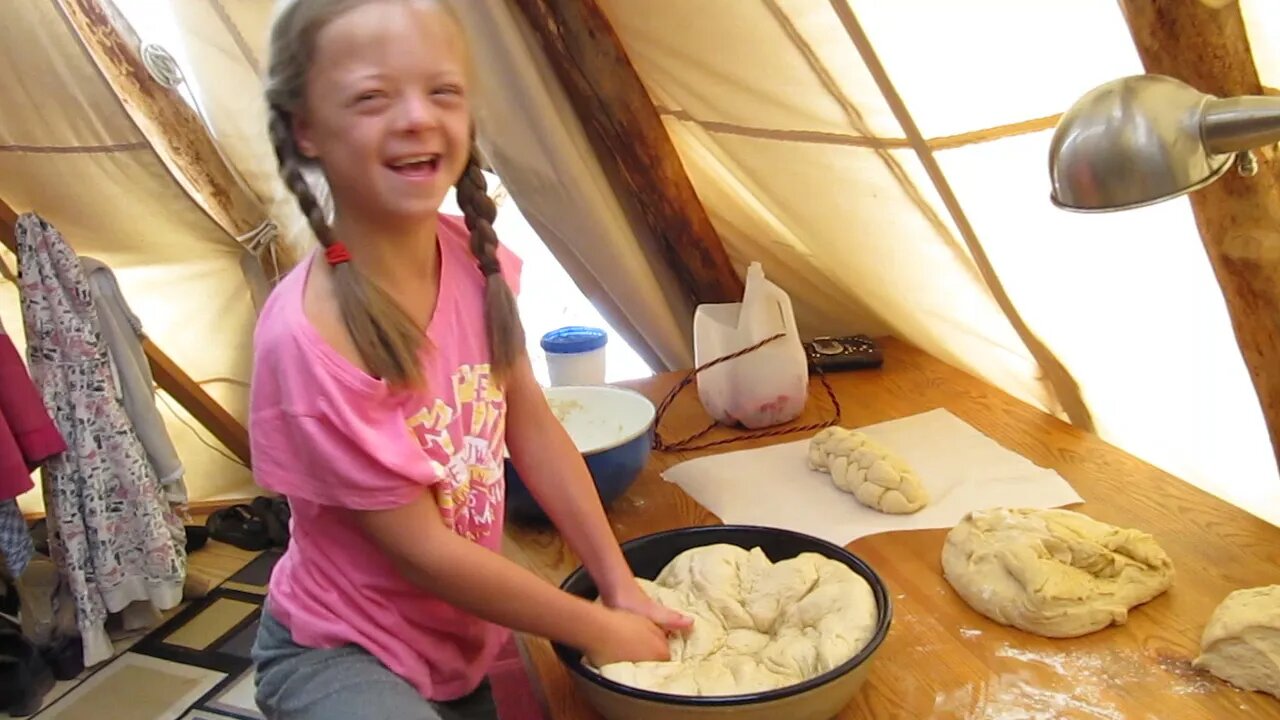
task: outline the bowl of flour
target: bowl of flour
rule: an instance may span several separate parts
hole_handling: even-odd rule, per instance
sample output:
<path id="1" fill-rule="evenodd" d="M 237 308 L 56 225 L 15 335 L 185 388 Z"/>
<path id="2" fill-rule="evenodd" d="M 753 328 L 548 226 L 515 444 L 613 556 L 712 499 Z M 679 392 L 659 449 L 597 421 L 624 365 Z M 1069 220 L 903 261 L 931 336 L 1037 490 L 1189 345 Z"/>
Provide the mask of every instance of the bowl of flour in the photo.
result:
<path id="1" fill-rule="evenodd" d="M 622 662 L 595 667 L 572 648 L 553 643 L 554 651 L 586 698 L 607 720 L 710 718 L 719 716 L 754 719 L 827 720 L 848 704 L 864 683 L 872 662 L 892 623 L 892 604 L 884 582 L 866 562 L 841 547 L 798 532 L 737 524 L 674 529 L 636 538 L 621 547 L 642 588 L 652 598 L 693 618 L 692 629 L 669 637 L 671 660 L 659 662 Z M 580 566 L 560 586 L 568 592 L 594 601 L 599 594 L 589 574 Z"/>
<path id="2" fill-rule="evenodd" d="M 647 463 L 652 447 L 656 409 L 653 403 L 640 393 L 626 388 L 609 386 L 554 386 L 544 389 L 549 407 L 581 454 L 600 499 L 606 510 L 630 489 Z M 550 521 L 525 484 L 515 465 L 508 456 L 505 460 L 506 498 L 506 516 L 515 521 L 545 525 Z"/>

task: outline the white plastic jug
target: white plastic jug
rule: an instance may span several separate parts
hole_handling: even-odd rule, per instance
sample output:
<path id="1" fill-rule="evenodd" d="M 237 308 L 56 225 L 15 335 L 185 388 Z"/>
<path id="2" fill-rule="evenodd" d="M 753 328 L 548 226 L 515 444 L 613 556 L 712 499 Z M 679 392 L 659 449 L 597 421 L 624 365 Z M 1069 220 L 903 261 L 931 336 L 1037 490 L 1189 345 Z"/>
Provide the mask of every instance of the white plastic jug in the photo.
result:
<path id="1" fill-rule="evenodd" d="M 798 417 L 806 404 L 808 388 L 808 365 L 796 327 L 790 297 L 766 278 L 759 262 L 752 262 L 748 269 L 742 303 L 704 304 L 697 306 L 694 320 L 695 362 L 699 366 L 749 347 L 778 333 L 786 335 L 747 354 L 703 371 L 697 377 L 698 397 L 709 415 L 721 424 L 756 429 L 786 423 Z"/>

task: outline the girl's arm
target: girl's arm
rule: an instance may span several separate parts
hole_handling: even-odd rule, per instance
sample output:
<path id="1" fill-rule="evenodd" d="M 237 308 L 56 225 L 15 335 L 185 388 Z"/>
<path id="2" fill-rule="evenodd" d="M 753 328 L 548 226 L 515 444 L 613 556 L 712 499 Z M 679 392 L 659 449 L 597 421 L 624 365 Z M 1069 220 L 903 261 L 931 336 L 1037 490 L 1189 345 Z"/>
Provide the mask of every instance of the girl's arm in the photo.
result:
<path id="1" fill-rule="evenodd" d="M 689 628 L 692 620 L 653 601 L 640 589 L 611 529 L 584 459 L 552 410 L 534 376 L 528 358 L 524 357 L 518 364 L 506 387 L 508 414 L 506 438 L 512 460 L 530 492 L 555 525 L 571 549 L 581 560 L 600 590 L 601 598 L 608 605 L 637 612 L 669 630 Z"/>
<path id="2" fill-rule="evenodd" d="M 410 504 L 389 510 L 357 512 L 357 520 L 367 534 L 393 559 L 406 579 L 437 597 L 476 616 L 520 632 L 529 633 L 580 649 L 597 666 L 615 661 L 669 660 L 669 649 L 665 634 L 649 620 L 631 613 L 594 603 L 562 591 L 506 558 L 453 533 L 444 524 L 432 496 L 426 492 Z"/>

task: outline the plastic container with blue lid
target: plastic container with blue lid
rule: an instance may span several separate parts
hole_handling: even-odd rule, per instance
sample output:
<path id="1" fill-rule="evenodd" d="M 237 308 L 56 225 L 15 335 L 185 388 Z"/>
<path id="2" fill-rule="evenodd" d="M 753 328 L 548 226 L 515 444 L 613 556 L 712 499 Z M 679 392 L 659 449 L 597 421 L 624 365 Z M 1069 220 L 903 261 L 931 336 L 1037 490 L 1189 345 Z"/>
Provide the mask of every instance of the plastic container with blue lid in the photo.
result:
<path id="1" fill-rule="evenodd" d="M 567 326 L 546 333 L 542 338 L 540 344 L 546 356 L 552 386 L 585 385 L 601 385 L 605 383 L 605 350 L 608 340 L 608 334 L 602 329 L 583 326 Z"/>

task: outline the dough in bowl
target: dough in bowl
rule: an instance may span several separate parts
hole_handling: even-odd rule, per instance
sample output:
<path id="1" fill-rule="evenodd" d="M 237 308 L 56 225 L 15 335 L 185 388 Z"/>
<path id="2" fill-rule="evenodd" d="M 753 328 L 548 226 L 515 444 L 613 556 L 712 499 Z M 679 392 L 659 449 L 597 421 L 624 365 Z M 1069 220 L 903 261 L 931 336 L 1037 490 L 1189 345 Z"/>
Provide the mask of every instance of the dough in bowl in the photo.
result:
<path id="1" fill-rule="evenodd" d="M 1243 690 L 1262 691 L 1280 698 L 1280 584 L 1237 590 L 1229 594 L 1212 614 L 1202 635 L 1201 652 L 1192 665 L 1205 670 Z"/>
<path id="2" fill-rule="evenodd" d="M 863 505 L 884 513 L 901 514 L 915 513 L 928 503 L 929 498 L 919 478 L 908 464 L 885 446 L 859 431 L 838 427 L 828 427 L 818 432 L 810 441 L 808 462 L 811 469 L 827 471 L 836 487 L 853 495 Z"/>
<path id="3" fill-rule="evenodd" d="M 730 544 L 716 544 L 689 549 L 673 559 L 653 581 L 638 579 L 643 589 L 659 603 L 694 617 L 692 629 L 670 637 L 670 661 L 620 662 L 603 665 L 597 670 L 607 678 L 629 686 L 659 692 L 692 696 L 726 695 L 760 692 L 792 685 L 821 674 L 850 659 L 866 646 L 876 630 L 878 610 L 870 584 L 844 564 L 811 552 L 773 564 L 759 548 L 749 550 Z"/>
<path id="4" fill-rule="evenodd" d="M 1173 562 L 1151 536 L 1140 531 L 1112 526 L 1071 510 L 997 508 L 969 513 L 948 535 L 941 556 L 945 579 L 974 610 L 997 622 L 1047 637 L 1076 637 L 1127 621 L 1128 610 L 1161 594 L 1171 586 L 1174 575 Z"/>

